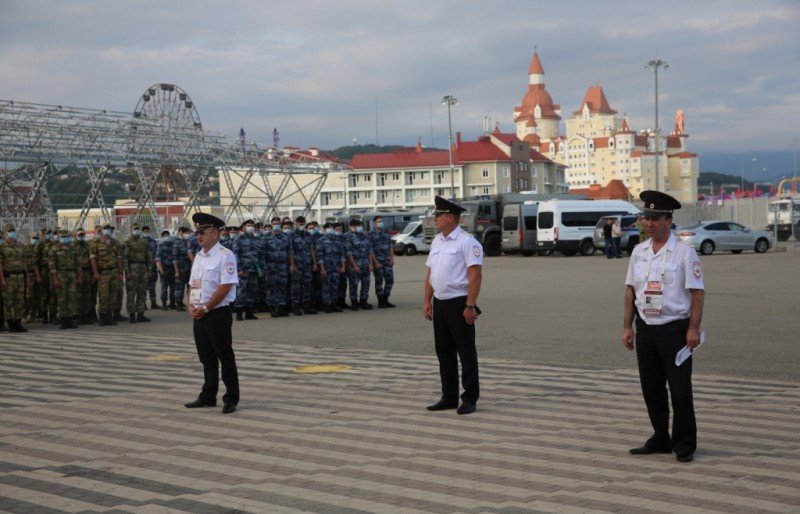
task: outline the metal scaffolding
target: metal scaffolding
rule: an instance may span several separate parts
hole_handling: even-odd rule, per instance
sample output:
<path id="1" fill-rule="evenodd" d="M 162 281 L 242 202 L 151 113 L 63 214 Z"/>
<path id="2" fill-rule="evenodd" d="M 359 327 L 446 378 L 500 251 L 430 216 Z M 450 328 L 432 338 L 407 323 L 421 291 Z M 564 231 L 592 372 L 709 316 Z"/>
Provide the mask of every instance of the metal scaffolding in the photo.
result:
<path id="1" fill-rule="evenodd" d="M 156 201 L 167 195 L 188 197 L 184 211 L 187 217 L 198 208 L 201 192 L 209 176 L 217 173 L 232 194 L 224 215 L 228 219 L 254 216 L 243 204 L 246 192 L 256 190 L 261 201 L 260 215 L 255 216 L 263 221 L 278 212 L 280 207 L 300 200 L 306 211 L 310 210 L 330 173 L 345 170 L 344 165 L 308 155 L 255 144 L 242 145 L 203 130 L 193 102 L 183 90 L 172 84 L 157 84 L 147 89 L 132 113 L 0 100 L 0 156 L 6 171 L 0 174 L 0 218 L 11 220 L 16 226 L 33 228 L 33 220 L 46 219 L 51 224 L 55 222 L 55 213 L 47 191 L 48 180 L 69 165 L 86 171 L 91 187 L 74 228 L 83 225 L 91 207 L 99 207 L 106 222 L 113 221 L 100 189 L 111 170 L 134 170 L 139 180 L 136 216 L 149 207 L 151 213 L 156 213 Z M 157 215 L 152 219 L 158 231 L 162 230 Z M 296 175 L 311 175 L 299 182 Z"/>

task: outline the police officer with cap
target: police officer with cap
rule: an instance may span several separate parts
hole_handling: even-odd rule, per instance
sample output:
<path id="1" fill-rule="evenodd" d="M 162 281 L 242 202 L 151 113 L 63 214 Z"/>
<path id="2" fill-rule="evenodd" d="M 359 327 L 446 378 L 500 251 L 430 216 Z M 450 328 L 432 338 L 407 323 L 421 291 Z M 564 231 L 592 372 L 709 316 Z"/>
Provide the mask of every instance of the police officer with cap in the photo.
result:
<path id="1" fill-rule="evenodd" d="M 465 208 L 436 195 L 434 216 L 436 227 L 439 232 L 432 242 L 426 265 L 428 269 L 426 278 L 423 314 L 426 319 L 433 321 L 436 352 L 439 363 L 442 388 L 442 397 L 438 402 L 427 407 L 430 412 L 457 408 L 457 414 L 468 414 L 474 412 L 479 395 L 478 363 L 475 341 L 475 321 L 480 312 L 476 304 L 480 289 L 482 277 L 483 250 L 478 242 L 459 227 L 460 214 Z M 458 369 L 459 357 L 461 362 L 464 392 L 461 396 L 462 404 L 458 405 L 459 382 Z"/>
<path id="2" fill-rule="evenodd" d="M 196 224 L 195 233 L 202 248 L 195 256 L 190 275 L 190 292 L 188 312 L 194 320 L 193 330 L 198 355 L 204 369 L 204 382 L 201 393 L 195 401 L 185 404 L 185 408 L 211 407 L 216 405 L 219 377 L 219 364 L 222 369 L 221 377 L 226 389 L 222 414 L 235 412 L 239 399 L 238 375 L 232 343 L 232 312 L 230 304 L 235 300 L 238 281 L 237 264 L 234 253 L 219 244 L 220 230 L 225 225 L 222 220 L 209 214 L 198 212 L 193 215 L 192 220 Z"/>
<path id="3" fill-rule="evenodd" d="M 676 354 L 685 346 L 693 350 L 700 344 L 700 325 L 703 313 L 704 295 L 703 275 L 700 261 L 694 249 L 679 242 L 671 230 L 673 211 L 682 207 L 679 201 L 664 193 L 648 190 L 641 193 L 640 198 L 644 203 L 644 216 L 650 238 L 636 246 L 631 256 L 627 272 L 622 343 L 627 349 L 636 351 L 642 391 L 654 433 L 642 446 L 630 450 L 631 455 L 674 452 L 679 462 L 691 462 L 696 448 L 696 427 L 691 380 L 692 358 L 676 366 Z M 669 407 L 667 383 L 673 406 L 672 436 L 669 431 Z"/>

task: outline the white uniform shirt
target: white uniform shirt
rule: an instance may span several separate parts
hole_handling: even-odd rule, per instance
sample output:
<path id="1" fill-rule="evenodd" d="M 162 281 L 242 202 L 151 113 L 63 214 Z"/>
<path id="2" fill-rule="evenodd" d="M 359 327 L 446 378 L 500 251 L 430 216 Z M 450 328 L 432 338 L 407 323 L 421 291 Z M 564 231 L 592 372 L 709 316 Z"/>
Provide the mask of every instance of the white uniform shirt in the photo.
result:
<path id="1" fill-rule="evenodd" d="M 195 306 L 203 306 L 208 302 L 220 285 L 233 284 L 233 286 L 225 297 L 215 308 L 227 306 L 235 300 L 238 281 L 237 264 L 234 254 L 218 242 L 206 253 L 204 249 L 197 253 L 193 262 L 190 279 L 191 289 L 200 288 L 200 301 Z"/>
<path id="2" fill-rule="evenodd" d="M 433 289 L 435 297 L 440 300 L 445 300 L 467 295 L 469 283 L 467 269 L 475 265 L 482 265 L 483 259 L 483 251 L 481 246 L 475 238 L 465 233 L 460 227 L 456 227 L 446 238 L 442 233 L 438 233 L 432 242 L 426 264 L 430 269 L 430 283 Z"/>
<path id="3" fill-rule="evenodd" d="M 654 255 L 652 249 L 652 239 L 649 239 L 635 247 L 630 259 L 625 284 L 634 287 L 636 297 L 635 304 L 642 319 L 649 325 L 661 325 L 676 320 L 689 318 L 691 309 L 691 296 L 690 289 L 704 290 L 703 274 L 699 258 L 693 248 L 678 241 L 671 233 L 668 242 Z M 645 296 L 648 281 L 662 281 L 663 303 L 660 316 L 644 316 Z"/>

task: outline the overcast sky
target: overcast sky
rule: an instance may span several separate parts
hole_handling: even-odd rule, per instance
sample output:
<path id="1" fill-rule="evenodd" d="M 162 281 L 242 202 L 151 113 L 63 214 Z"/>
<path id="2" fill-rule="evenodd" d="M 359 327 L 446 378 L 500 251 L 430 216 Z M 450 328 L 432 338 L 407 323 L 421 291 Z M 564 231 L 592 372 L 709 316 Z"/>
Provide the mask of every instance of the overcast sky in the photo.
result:
<path id="1" fill-rule="evenodd" d="M 194 101 L 205 128 L 232 137 L 244 126 L 249 140 L 270 144 L 273 126 L 279 128 L 282 145 L 331 147 L 376 141 L 375 117 L 377 97 L 378 141 L 382 144 L 431 144 L 431 124 L 434 146 L 447 147 L 447 112 L 440 104 L 443 94 L 455 94 L 460 104 L 453 108 L 453 128 L 471 139 L 481 132 L 484 115 L 495 118 L 504 132 L 513 132 L 512 112 L 527 89 L 529 63 L 536 45 L 543 63 L 547 89 L 566 117 L 579 107 L 588 86 L 601 84 L 613 109 L 627 114 L 633 130 L 653 127 L 653 73 L 644 69 L 644 62 L 657 57 L 669 62 L 670 69 L 659 74 L 661 126 L 671 130 L 676 109 L 684 108 L 690 147 L 697 151 L 787 150 L 800 135 L 800 2 L 796 0 L 650 2 L 646 1 L 396 1 L 362 0 L 308 1 L 64 1 L 0 0 L 0 99 L 132 111 L 142 93 L 153 83 L 172 82 L 186 90 Z"/>

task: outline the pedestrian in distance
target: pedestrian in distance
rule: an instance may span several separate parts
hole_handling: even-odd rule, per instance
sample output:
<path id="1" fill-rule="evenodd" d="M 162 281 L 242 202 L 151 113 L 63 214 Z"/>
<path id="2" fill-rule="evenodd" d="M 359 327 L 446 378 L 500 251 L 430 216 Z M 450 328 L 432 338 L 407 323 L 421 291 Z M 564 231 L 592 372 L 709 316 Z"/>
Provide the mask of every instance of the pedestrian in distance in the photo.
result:
<path id="1" fill-rule="evenodd" d="M 233 320 L 231 306 L 236 297 L 236 286 L 238 282 L 237 263 L 233 252 L 219 244 L 220 230 L 224 225 L 223 221 L 207 213 L 197 212 L 192 217 L 200 249 L 195 255 L 189 278 L 190 288 L 188 311 L 193 320 L 193 332 L 198 356 L 204 370 L 204 381 L 201 391 L 196 400 L 185 404 L 186 409 L 216 406 L 221 366 L 221 377 L 226 389 L 223 399 L 222 414 L 229 414 L 236 410 L 240 396 L 238 374 L 232 343 L 232 326 Z"/>
<path id="2" fill-rule="evenodd" d="M 29 331 L 21 325 L 24 309 L 24 298 L 26 282 L 31 286 L 34 278 L 30 272 L 30 264 L 28 260 L 28 251 L 25 244 L 18 241 L 18 233 L 15 226 L 8 223 L 4 228 L 5 236 L 4 241 L 0 248 L 0 287 L 2 291 L 4 312 L 4 318 L 8 324 L 9 331 L 21 333 Z"/>
<path id="3" fill-rule="evenodd" d="M 684 347 L 695 349 L 701 342 L 700 327 L 704 302 L 704 285 L 701 264 L 694 249 L 679 242 L 670 229 L 674 210 L 682 206 L 676 199 L 664 193 L 646 190 L 639 195 L 644 204 L 644 216 L 649 239 L 635 247 L 629 262 L 626 280 L 622 342 L 625 348 L 636 351 L 641 387 L 654 434 L 641 446 L 630 450 L 633 455 L 674 452 L 679 462 L 691 462 L 697 446 L 697 433 L 691 381 L 692 357 L 679 365 L 675 362 L 677 353 Z M 667 384 L 673 408 L 672 435 L 669 430 L 670 417 Z"/>
<path id="4" fill-rule="evenodd" d="M 622 232 L 620 226 L 620 220 L 616 218 L 612 218 L 612 225 L 611 229 L 613 256 L 615 258 L 622 258 L 620 245 L 621 241 Z"/>
<path id="5" fill-rule="evenodd" d="M 433 321 L 436 354 L 439 362 L 442 396 L 438 402 L 427 407 L 430 412 L 457 408 L 457 414 L 468 414 L 474 412 L 479 395 L 478 361 L 475 340 L 475 323 L 480 311 L 477 304 L 482 278 L 483 249 L 476 239 L 459 228 L 460 213 L 466 210 L 457 204 L 436 195 L 434 215 L 438 233 L 432 242 L 426 265 L 428 269 L 425 282 L 423 314 L 426 319 Z M 459 358 L 462 366 L 462 384 L 465 392 L 461 395 L 462 404 L 458 405 L 459 380 L 458 369 Z"/>
<path id="6" fill-rule="evenodd" d="M 609 259 L 613 258 L 613 247 L 612 230 L 613 218 L 606 218 L 605 223 L 602 228 L 603 235 L 605 248 L 605 254 L 608 260 Z"/>
<path id="7" fill-rule="evenodd" d="M 384 227 L 383 218 L 379 215 L 373 218 L 373 229 L 369 232 L 368 237 L 373 251 L 372 264 L 375 283 L 375 292 L 378 299 L 378 308 L 392 308 L 396 306 L 388 301 L 394 282 L 394 263 L 393 242 L 388 232 Z"/>

